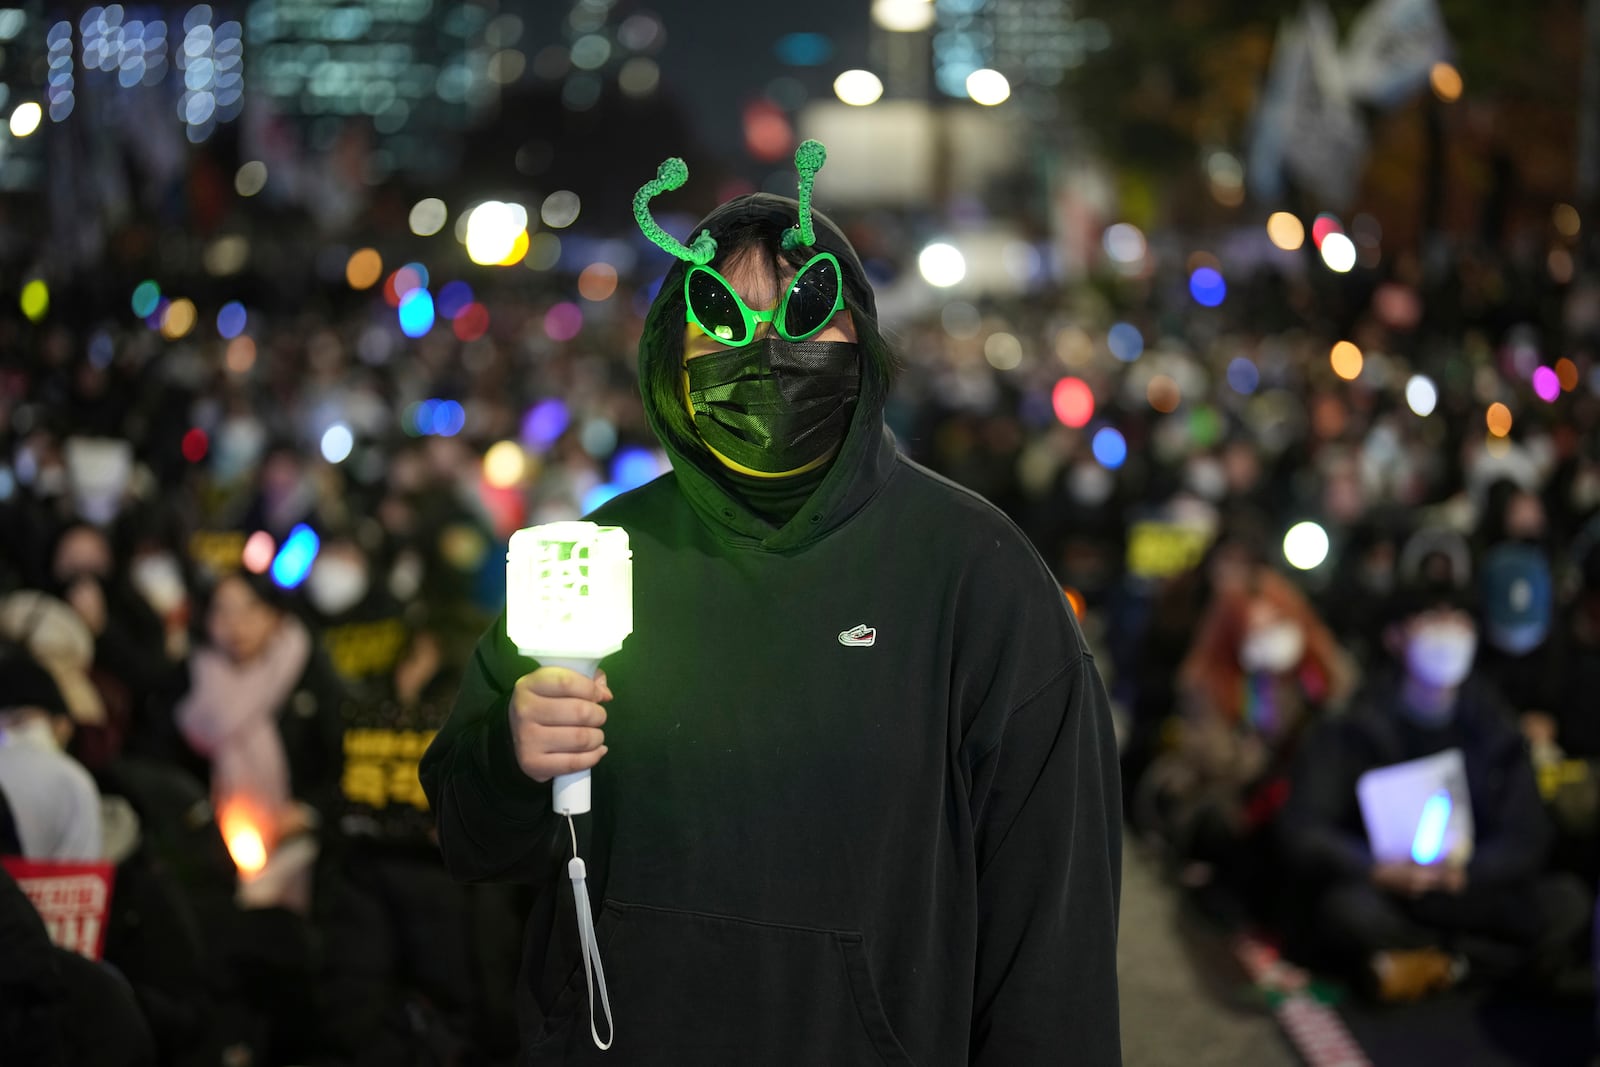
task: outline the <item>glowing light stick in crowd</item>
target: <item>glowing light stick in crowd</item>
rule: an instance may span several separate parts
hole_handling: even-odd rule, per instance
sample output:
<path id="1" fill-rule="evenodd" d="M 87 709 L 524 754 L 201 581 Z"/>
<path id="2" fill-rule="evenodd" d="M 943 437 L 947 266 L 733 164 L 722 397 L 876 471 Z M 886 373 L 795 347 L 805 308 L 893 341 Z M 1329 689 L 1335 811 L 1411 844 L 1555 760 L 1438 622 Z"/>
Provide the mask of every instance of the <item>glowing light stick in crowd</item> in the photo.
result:
<path id="1" fill-rule="evenodd" d="M 1451 799 L 1448 791 L 1440 790 L 1429 797 L 1420 816 L 1412 847 L 1412 859 L 1420 865 L 1429 865 L 1437 860 L 1442 848 L 1451 812 Z"/>
<path id="2" fill-rule="evenodd" d="M 507 634 L 522 654 L 545 666 L 565 667 L 592 678 L 602 658 L 618 651 L 633 628 L 631 555 L 626 532 L 618 527 L 602 527 L 586 521 L 548 523 L 516 532 L 510 540 L 507 579 Z M 590 811 L 589 770 L 556 777 L 554 789 L 554 811 L 565 816 Z"/>
<path id="3" fill-rule="evenodd" d="M 549 523 L 515 532 L 510 540 L 507 570 L 507 632 L 521 654 L 546 666 L 565 667 L 592 678 L 603 658 L 619 650 L 633 627 L 632 594 L 632 559 L 625 530 L 582 521 Z M 571 817 L 591 810 L 591 771 L 584 770 L 555 777 L 553 785 L 553 809 L 568 818 L 575 853 L 567 868 L 573 884 L 589 994 L 591 1033 L 597 1047 L 608 1050 L 614 1037 L 614 1026 L 596 941 L 583 861 L 578 857 L 576 832 Z M 593 1021 L 594 979 L 597 974 L 610 1037 L 602 1043 Z"/>

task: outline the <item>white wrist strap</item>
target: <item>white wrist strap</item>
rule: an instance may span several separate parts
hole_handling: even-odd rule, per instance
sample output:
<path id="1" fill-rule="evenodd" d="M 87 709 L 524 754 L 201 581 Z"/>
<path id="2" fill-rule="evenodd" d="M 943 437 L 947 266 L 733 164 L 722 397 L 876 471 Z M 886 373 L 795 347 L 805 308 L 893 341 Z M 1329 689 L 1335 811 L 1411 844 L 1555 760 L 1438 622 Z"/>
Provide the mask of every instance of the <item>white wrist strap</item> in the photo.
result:
<path id="1" fill-rule="evenodd" d="M 578 857 L 575 828 L 568 814 L 569 827 L 572 831 L 574 854 L 568 865 L 568 873 L 572 881 L 585 971 L 591 1033 L 595 1045 L 603 1051 L 608 1049 L 614 1039 L 614 1027 L 586 883 L 586 869 L 582 859 Z M 594 1011 L 594 985 L 598 976 L 601 1001 L 608 1026 L 608 1037 L 603 1043 L 596 1029 Z"/>

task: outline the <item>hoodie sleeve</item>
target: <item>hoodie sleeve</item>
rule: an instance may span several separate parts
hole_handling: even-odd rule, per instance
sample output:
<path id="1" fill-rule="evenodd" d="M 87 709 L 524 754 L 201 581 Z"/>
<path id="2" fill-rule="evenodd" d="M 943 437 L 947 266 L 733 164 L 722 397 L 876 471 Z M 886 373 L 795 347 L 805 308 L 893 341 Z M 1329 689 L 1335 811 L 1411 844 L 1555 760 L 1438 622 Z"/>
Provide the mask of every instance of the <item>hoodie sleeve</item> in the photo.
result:
<path id="1" fill-rule="evenodd" d="M 419 763 L 419 776 L 437 822 L 439 842 L 448 871 L 459 881 L 543 881 L 559 869 L 560 822 L 552 809 L 552 787 L 529 779 L 517 764 L 510 726 L 509 703 L 517 678 L 537 668 L 537 664 L 518 655 L 506 635 L 503 615 L 479 642 L 450 715 Z"/>
<path id="2" fill-rule="evenodd" d="M 1503 742 L 1493 774 L 1501 783 L 1490 812 L 1475 813 L 1480 823 L 1473 853 L 1467 867 L 1469 882 L 1474 885 L 1504 886 L 1532 877 L 1541 869 L 1553 835 L 1538 789 L 1531 763 L 1519 737 L 1513 737 Z"/>
<path id="3" fill-rule="evenodd" d="M 1097 1065 L 1121 1063 L 1116 958 L 1121 866 L 1121 817 L 1116 744 L 1106 695 L 1091 655 L 1084 651 L 1010 711 L 997 744 L 971 764 L 977 859 L 978 937 L 970 1063 L 1012 1067 L 1061 1063 L 1067 1049 L 1074 1064 Z"/>
<path id="4" fill-rule="evenodd" d="M 1350 731 L 1343 722 L 1330 721 L 1319 724 L 1301 745 L 1291 773 L 1289 798 L 1280 821 L 1280 838 L 1290 862 L 1307 875 L 1323 881 L 1365 880 L 1373 864 L 1365 836 L 1347 829 L 1356 800 L 1355 781 L 1367 768 L 1359 756 Z"/>

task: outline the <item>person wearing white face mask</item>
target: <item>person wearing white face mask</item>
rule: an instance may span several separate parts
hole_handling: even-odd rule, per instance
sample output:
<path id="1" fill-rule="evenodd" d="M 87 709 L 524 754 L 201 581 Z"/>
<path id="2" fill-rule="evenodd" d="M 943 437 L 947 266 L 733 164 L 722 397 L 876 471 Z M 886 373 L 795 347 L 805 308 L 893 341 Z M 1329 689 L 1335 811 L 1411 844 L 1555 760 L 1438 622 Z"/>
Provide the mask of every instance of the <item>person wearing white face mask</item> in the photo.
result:
<path id="1" fill-rule="evenodd" d="M 1575 957 L 1575 938 L 1585 923 L 1589 898 L 1576 878 L 1548 873 L 1545 864 L 1551 835 L 1523 742 L 1494 690 L 1476 677 L 1477 628 L 1465 593 L 1451 586 L 1435 585 L 1400 590 L 1385 613 L 1384 643 L 1396 663 L 1361 694 L 1348 716 L 1324 724 L 1309 740 L 1294 769 L 1282 826 L 1285 851 L 1305 888 L 1306 921 L 1331 957 L 1381 1000 L 1413 1000 L 1453 984 L 1469 970 L 1489 976 L 1524 976 L 1555 983 Z M 1462 751 L 1475 825 L 1472 847 L 1431 864 L 1375 862 L 1363 825 L 1356 783 L 1368 771 L 1451 750 Z"/>
<path id="2" fill-rule="evenodd" d="M 1284 799 L 1287 769 L 1306 728 L 1348 693 L 1355 670 L 1302 594 L 1284 577 L 1258 563 L 1241 586 L 1217 591 L 1178 674 L 1182 715 L 1175 749 L 1152 766 L 1145 796 L 1163 811 L 1161 827 L 1182 866 L 1182 880 L 1210 916 L 1234 927 L 1273 920 L 1278 905 L 1274 898 L 1275 840 L 1270 830 Z"/>
<path id="3" fill-rule="evenodd" d="M 369 566 L 358 546 L 348 540 L 327 545 L 313 565 L 306 583 L 306 594 L 312 605 L 325 621 L 337 619 L 351 612 L 366 601 L 370 587 Z"/>

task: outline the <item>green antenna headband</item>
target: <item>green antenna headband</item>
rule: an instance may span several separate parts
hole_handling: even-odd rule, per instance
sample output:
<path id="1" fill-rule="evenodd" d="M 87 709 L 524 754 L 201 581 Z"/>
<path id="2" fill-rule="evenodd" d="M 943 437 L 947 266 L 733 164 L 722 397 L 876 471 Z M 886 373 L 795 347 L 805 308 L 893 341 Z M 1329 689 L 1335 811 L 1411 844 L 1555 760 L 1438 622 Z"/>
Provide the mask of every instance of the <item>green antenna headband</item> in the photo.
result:
<path id="1" fill-rule="evenodd" d="M 633 210 L 636 221 L 647 238 L 665 251 L 677 258 L 699 265 L 706 265 L 716 256 L 716 242 L 708 231 L 703 231 L 688 248 L 660 227 L 649 213 L 649 200 L 661 193 L 681 188 L 687 182 L 688 170 L 682 158 L 670 157 L 658 166 L 657 177 L 640 188 L 634 197 Z"/>
<path id="2" fill-rule="evenodd" d="M 703 230 L 688 247 L 670 235 L 656 223 L 649 209 L 649 201 L 660 193 L 680 189 L 687 182 L 688 170 L 682 158 L 672 157 L 660 163 L 656 177 L 638 190 L 633 200 L 633 212 L 640 229 L 651 242 L 677 258 L 696 265 L 706 265 L 715 257 L 717 245 L 709 231 Z M 799 145 L 795 153 L 795 164 L 799 174 L 798 223 L 784 234 L 782 247 L 786 250 L 815 245 L 815 236 L 811 207 L 812 191 L 817 173 L 826 161 L 826 150 L 818 140 L 808 139 Z"/>
<path id="3" fill-rule="evenodd" d="M 782 244 L 784 249 L 791 250 L 800 246 L 812 246 L 815 242 L 811 205 L 812 193 L 816 175 L 826 161 L 826 148 L 816 139 L 807 139 L 798 146 L 794 159 L 799 176 L 798 191 L 798 221 L 796 227 L 785 233 Z"/>

